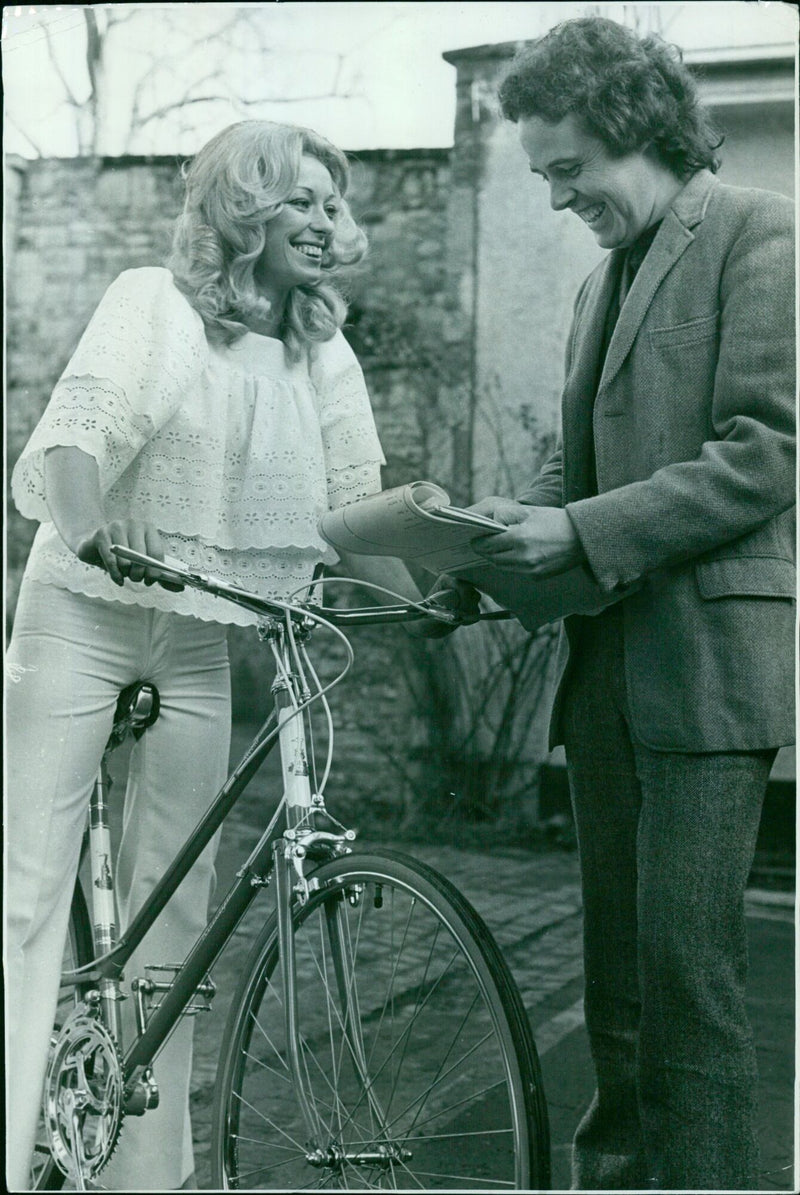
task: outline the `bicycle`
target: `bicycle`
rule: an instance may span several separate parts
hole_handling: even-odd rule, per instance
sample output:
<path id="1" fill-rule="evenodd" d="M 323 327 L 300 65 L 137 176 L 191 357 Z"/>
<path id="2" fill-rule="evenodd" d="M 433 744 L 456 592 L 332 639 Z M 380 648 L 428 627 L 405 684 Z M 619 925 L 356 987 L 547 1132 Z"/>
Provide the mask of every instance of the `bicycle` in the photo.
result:
<path id="1" fill-rule="evenodd" d="M 92 918 L 78 882 L 73 900 L 59 1007 L 43 1097 L 43 1133 L 35 1163 L 34 1189 L 58 1189 L 67 1176 L 79 1191 L 101 1175 L 129 1115 L 143 1115 L 158 1103 L 156 1056 L 181 1017 L 209 1007 L 214 994 L 211 969 L 254 900 L 272 886 L 276 899 L 242 972 L 222 1040 L 215 1087 L 211 1165 L 215 1189 L 288 1190 L 335 1186 L 344 1189 L 547 1189 L 550 1170 L 548 1118 L 536 1048 L 518 989 L 498 947 L 478 914 L 448 879 L 397 850 L 354 850 L 355 834 L 326 809 L 324 793 L 332 758 L 332 726 L 327 694 L 349 669 L 354 653 L 342 628 L 431 617 L 456 622 L 458 617 L 428 601 L 348 610 L 269 601 L 188 569 L 115 547 L 118 556 L 158 569 L 166 582 L 193 586 L 258 614 L 258 636 L 272 652 L 274 709 L 150 896 L 121 937 L 115 927 L 104 762 L 92 797 L 87 838 L 92 867 Z M 128 984 L 136 1013 L 136 1035 L 125 1044 L 119 1011 L 126 962 L 277 742 L 281 756 L 284 796 L 199 939 L 181 964 L 147 967 Z M 141 735 L 158 715 L 158 693 L 144 682 L 122 694 L 107 753 L 129 734 Z M 308 655 L 307 640 L 320 625 L 338 635 L 347 652 L 346 664 L 328 685 L 321 684 Z M 329 726 L 326 766 L 319 781 L 307 738 L 308 710 L 319 701 Z"/>

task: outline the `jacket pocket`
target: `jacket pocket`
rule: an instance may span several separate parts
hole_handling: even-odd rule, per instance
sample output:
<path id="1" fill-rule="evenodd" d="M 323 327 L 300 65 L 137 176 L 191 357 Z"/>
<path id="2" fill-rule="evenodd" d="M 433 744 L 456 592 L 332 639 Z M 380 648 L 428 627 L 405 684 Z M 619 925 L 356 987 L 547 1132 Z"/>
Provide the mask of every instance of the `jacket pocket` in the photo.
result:
<path id="1" fill-rule="evenodd" d="M 792 598 L 796 597 L 796 570 L 791 560 L 776 557 L 758 556 L 747 557 L 737 556 L 698 562 L 694 568 L 701 597 L 707 600 L 736 596 Z"/>
<path id="2" fill-rule="evenodd" d="M 715 337 L 718 331 L 719 313 L 715 311 L 708 315 L 668 327 L 651 329 L 649 333 L 651 343 L 655 348 L 681 346 L 688 345 Z"/>

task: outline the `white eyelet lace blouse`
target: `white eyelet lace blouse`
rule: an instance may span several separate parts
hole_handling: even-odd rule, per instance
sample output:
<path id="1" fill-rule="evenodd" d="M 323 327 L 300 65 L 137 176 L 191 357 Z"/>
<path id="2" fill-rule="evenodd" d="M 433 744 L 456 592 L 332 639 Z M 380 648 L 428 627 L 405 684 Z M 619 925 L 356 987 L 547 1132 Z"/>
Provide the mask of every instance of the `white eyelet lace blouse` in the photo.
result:
<path id="1" fill-rule="evenodd" d="M 285 598 L 310 580 L 315 564 L 337 560 L 316 529 L 322 513 L 379 490 L 382 454 L 361 369 L 342 333 L 314 347 L 311 362 L 288 363 L 282 342 L 250 332 L 228 348 L 208 345 L 201 318 L 175 286 L 170 271 L 157 267 L 125 271 L 106 291 L 12 475 L 12 494 L 21 515 L 41 521 L 27 565 L 27 577 L 91 596 L 186 614 L 210 621 L 250 624 L 256 616 L 195 590 L 173 592 L 128 581 L 118 588 L 101 569 L 82 563 L 64 544 L 50 519 L 44 493 L 44 452 L 50 446 L 73 445 L 97 458 L 107 517 L 134 516 L 154 523 L 161 531 L 167 554 L 227 582 L 272 597 Z"/>

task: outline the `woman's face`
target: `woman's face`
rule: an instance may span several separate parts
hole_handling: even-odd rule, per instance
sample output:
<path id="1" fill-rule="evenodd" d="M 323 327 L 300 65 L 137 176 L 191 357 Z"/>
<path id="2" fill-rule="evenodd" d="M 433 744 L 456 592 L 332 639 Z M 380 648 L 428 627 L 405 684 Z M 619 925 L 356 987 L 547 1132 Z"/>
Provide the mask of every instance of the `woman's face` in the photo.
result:
<path id="1" fill-rule="evenodd" d="M 557 123 L 549 123 L 536 116 L 520 119 L 518 126 L 520 141 L 528 157 L 531 171 L 549 182 L 551 207 L 555 210 L 568 209 L 576 214 L 590 229 L 601 247 L 608 249 L 629 246 L 649 227 L 663 217 L 683 184 L 653 157 L 642 150 L 619 158 L 612 158 L 601 141 L 585 131 L 575 114 L 569 114 Z"/>
<path id="2" fill-rule="evenodd" d="M 256 274 L 259 286 L 270 299 L 282 299 L 294 287 L 300 284 L 312 285 L 320 280 L 323 255 L 331 243 L 335 219 L 340 206 L 340 195 L 327 168 L 314 156 L 302 155 L 297 181 L 279 213 L 267 223 L 264 249 Z"/>

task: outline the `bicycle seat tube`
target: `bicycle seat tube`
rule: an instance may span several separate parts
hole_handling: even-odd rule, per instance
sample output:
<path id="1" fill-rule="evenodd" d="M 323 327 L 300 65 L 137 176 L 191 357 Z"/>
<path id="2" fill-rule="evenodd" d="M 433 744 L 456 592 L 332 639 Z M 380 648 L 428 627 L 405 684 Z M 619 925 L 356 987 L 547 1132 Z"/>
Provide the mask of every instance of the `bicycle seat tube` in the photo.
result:
<path id="1" fill-rule="evenodd" d="M 92 928 L 95 959 L 101 957 L 114 948 L 117 938 L 115 899 L 112 869 L 112 854 L 107 801 L 107 792 L 110 785 L 106 751 L 93 787 L 90 802 L 89 835 L 92 887 Z M 99 979 L 97 985 L 101 1000 L 102 1019 L 118 1043 L 122 1042 L 119 1003 L 121 998 L 118 978 L 105 976 Z"/>

